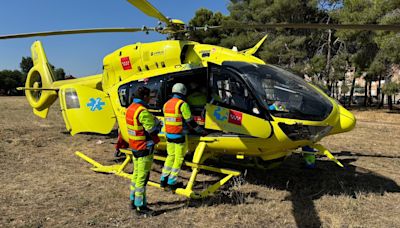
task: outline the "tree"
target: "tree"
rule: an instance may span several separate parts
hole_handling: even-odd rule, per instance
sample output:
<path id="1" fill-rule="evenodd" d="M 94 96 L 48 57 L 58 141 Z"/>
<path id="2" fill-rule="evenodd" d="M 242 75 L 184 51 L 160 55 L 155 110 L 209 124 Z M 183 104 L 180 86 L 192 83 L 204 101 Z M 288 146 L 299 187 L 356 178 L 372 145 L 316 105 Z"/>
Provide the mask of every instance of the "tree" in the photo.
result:
<path id="1" fill-rule="evenodd" d="M 314 1 L 298 0 L 299 1 L 287 0 L 232 0 L 228 7 L 230 14 L 227 18 L 218 13 L 214 13 L 205 9 L 200 9 L 190 23 L 192 26 L 217 25 L 225 25 L 232 26 L 244 24 L 262 24 L 274 22 L 286 22 L 297 23 L 320 22 L 326 14 L 318 9 L 318 1 Z M 314 55 L 318 43 L 320 31 L 314 30 L 282 29 L 268 31 L 269 36 L 266 43 L 257 54 L 261 58 L 269 63 L 278 64 L 284 67 L 290 68 L 295 71 L 305 73 L 306 64 Z M 263 36 L 266 31 L 262 29 L 251 29 L 237 27 L 236 29 L 214 30 L 194 32 L 191 34 L 195 40 L 204 43 L 217 44 L 229 48 L 235 46 L 240 50 L 246 49 L 254 45 Z"/>
<path id="2" fill-rule="evenodd" d="M 64 80 L 66 75 L 63 68 L 56 68 L 54 71 L 55 80 Z"/>
<path id="3" fill-rule="evenodd" d="M 189 25 L 192 26 L 196 27 L 213 26 L 221 25 L 223 20 L 227 17 L 224 16 L 219 12 L 214 13 L 208 9 L 202 8 L 198 10 L 197 10 L 194 17 L 190 20 Z M 222 30 L 208 30 L 206 31 L 192 31 L 190 34 L 190 38 L 195 41 L 208 44 L 219 44 L 223 36 L 224 37 L 225 36 Z"/>
<path id="4" fill-rule="evenodd" d="M 384 77 L 385 79 L 385 74 L 389 73 L 388 72 L 388 67 L 385 60 L 384 56 L 382 56 L 383 52 L 379 51 L 377 55 L 374 59 L 371 65 L 368 70 L 368 74 L 371 75 L 372 75 L 372 77 L 378 80 L 377 95 L 378 100 L 382 101 L 378 104 L 378 108 L 381 108 L 383 105 L 383 95 L 381 92 L 381 82 Z M 382 98 L 379 97 L 382 96 Z"/>
<path id="5" fill-rule="evenodd" d="M 249 24 L 253 23 L 257 24 L 274 23 L 301 23 L 318 22 L 322 21 L 326 14 L 318 9 L 318 5 L 317 1 L 310 1 L 300 0 L 296 1 L 290 0 L 263 0 L 243 1 L 237 0 L 230 3 L 229 9 L 231 14 L 229 19 L 242 23 Z M 268 31 L 269 37 L 263 48 L 257 55 L 267 62 L 288 68 L 299 73 L 305 73 L 307 67 L 307 63 L 316 53 L 319 43 L 321 31 L 313 30 L 285 29 L 277 29 Z M 240 49 L 244 49 L 256 42 L 260 32 L 265 32 L 258 30 L 237 30 L 234 35 L 226 39 L 222 40 L 222 44 L 233 43 Z"/>
<path id="6" fill-rule="evenodd" d="M 4 71 L 0 71 L 0 94 L 7 95 L 17 95 L 21 94 L 16 89 L 16 87 L 19 87 L 24 85 L 24 76 L 20 71 L 16 70 L 13 71 L 9 70 L 2 70 Z"/>
<path id="7" fill-rule="evenodd" d="M 388 97 L 388 105 L 390 110 L 394 109 L 393 108 L 393 105 L 392 96 L 396 94 L 397 93 L 399 93 L 400 89 L 400 85 L 396 83 L 392 82 L 387 82 L 389 83 L 385 83 L 385 85 L 383 87 L 383 91 Z"/>
<path id="8" fill-rule="evenodd" d="M 342 84 L 341 87 L 341 93 L 344 95 L 349 92 L 350 89 L 349 88 L 346 84 Z"/>
<path id="9" fill-rule="evenodd" d="M 54 74 L 53 77 L 54 75 L 54 80 L 56 81 L 60 80 L 64 80 L 66 75 L 64 69 L 62 68 L 55 68 L 55 66 L 51 64 L 49 64 Z"/>
<path id="10" fill-rule="evenodd" d="M 23 95 L 24 93 L 15 89 L 18 87 L 24 87 L 27 75 L 29 71 L 33 66 L 33 62 L 31 57 L 22 57 L 20 64 L 21 71 L 17 70 L 4 70 L 0 71 L 0 95 Z M 54 73 L 54 80 L 64 80 L 66 75 L 63 68 L 56 68 L 50 64 L 50 66 Z"/>
<path id="11" fill-rule="evenodd" d="M 373 71 L 375 74 L 367 74 L 366 81 L 366 90 L 368 85 L 371 85 L 372 81 L 377 79 L 376 71 L 377 63 L 376 58 L 381 49 L 379 45 L 376 41 L 377 33 L 372 31 L 361 31 L 346 30 L 341 31 L 337 31 L 336 36 L 346 44 L 346 50 L 350 56 L 350 62 L 355 67 L 359 77 L 364 72 Z M 397 0 L 376 1 L 374 0 L 344 0 L 341 8 L 331 13 L 331 15 L 343 24 L 349 24 L 353 23 L 358 24 L 376 24 L 381 22 L 383 17 L 397 8 L 399 4 Z M 350 97 L 352 98 L 354 89 L 352 87 Z M 369 70 L 370 66 L 376 69 Z M 365 92 L 365 96 L 367 97 L 367 92 Z M 354 84 L 354 78 L 353 80 L 353 86 Z"/>
<path id="12" fill-rule="evenodd" d="M 31 57 L 22 57 L 21 64 L 20 62 L 20 67 L 22 71 L 22 73 L 26 74 L 27 75 L 29 71 L 33 66 L 33 61 Z"/>

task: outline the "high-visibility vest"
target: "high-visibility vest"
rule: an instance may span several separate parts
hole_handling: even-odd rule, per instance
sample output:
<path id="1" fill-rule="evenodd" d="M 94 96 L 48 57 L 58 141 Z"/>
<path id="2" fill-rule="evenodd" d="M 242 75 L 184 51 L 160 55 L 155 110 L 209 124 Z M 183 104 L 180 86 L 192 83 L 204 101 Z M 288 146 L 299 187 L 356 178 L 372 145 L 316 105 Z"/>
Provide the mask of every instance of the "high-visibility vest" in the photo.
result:
<path id="1" fill-rule="evenodd" d="M 167 101 L 164 105 L 164 116 L 165 132 L 168 133 L 174 134 L 178 134 L 182 133 L 183 129 L 183 125 L 182 114 L 180 110 L 181 105 L 185 102 L 181 99 L 174 97 Z"/>
<path id="2" fill-rule="evenodd" d="M 139 116 L 142 111 L 146 110 L 146 108 L 142 105 L 138 103 L 132 103 L 128 108 L 126 114 L 126 121 L 128 130 L 129 144 L 130 148 L 134 150 L 145 150 L 147 147 L 145 132 L 145 131 L 142 125 L 139 120 Z"/>

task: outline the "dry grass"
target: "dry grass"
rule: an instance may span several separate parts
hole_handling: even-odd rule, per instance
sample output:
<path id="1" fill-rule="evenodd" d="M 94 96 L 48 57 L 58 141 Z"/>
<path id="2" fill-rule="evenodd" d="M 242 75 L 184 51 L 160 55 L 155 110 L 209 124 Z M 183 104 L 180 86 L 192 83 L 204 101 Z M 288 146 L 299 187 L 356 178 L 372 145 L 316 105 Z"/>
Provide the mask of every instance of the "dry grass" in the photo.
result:
<path id="1" fill-rule="evenodd" d="M 341 162 L 345 164 L 346 169 L 341 169 L 325 159 L 319 159 L 317 171 L 305 170 L 301 168 L 301 159 L 295 156 L 291 157 L 280 168 L 270 171 L 262 171 L 248 170 L 245 176 L 238 178 L 212 198 L 201 201 L 188 201 L 184 198 L 149 187 L 148 191 L 150 207 L 158 211 L 159 215 L 151 218 L 138 218 L 128 208 L 128 180 L 111 175 L 96 174 L 89 169 L 89 165 L 74 155 L 75 150 L 81 150 L 100 162 L 111 164 L 114 136 L 85 135 L 69 136 L 65 129 L 57 104 L 53 107 L 48 120 L 42 120 L 32 114 L 25 99 L 20 97 L 0 97 L 0 177 L 2 182 L 0 190 L 0 227 L 57 227 L 62 226 L 73 227 L 96 226 L 100 227 L 113 226 L 130 227 L 135 226 L 154 227 L 158 226 L 183 227 L 230 227 L 234 226 L 255 227 L 297 227 L 400 227 L 400 221 L 400 172 L 400 114 L 390 114 L 383 111 L 354 111 L 359 121 L 352 132 L 326 138 L 322 142 L 334 152 Z M 154 172 L 153 178 L 157 179 L 158 172 Z M 159 171 L 159 165 L 155 164 L 154 169 Z M 99 140 L 103 140 L 103 144 L 95 144 Z M 202 180 L 210 179 L 203 175 Z M 183 176 L 188 176 L 188 172 L 184 172 Z"/>

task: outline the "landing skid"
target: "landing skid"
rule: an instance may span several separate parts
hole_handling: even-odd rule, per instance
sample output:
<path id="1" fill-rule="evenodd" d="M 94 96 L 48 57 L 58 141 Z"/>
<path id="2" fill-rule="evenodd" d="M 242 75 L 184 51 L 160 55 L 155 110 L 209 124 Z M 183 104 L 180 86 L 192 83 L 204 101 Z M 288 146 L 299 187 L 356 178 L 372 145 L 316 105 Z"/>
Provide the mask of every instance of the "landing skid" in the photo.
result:
<path id="1" fill-rule="evenodd" d="M 241 172 L 228 169 L 219 168 L 203 165 L 200 163 L 204 162 L 205 158 L 204 152 L 207 145 L 207 142 L 200 142 L 197 147 L 194 154 L 192 162 L 184 161 L 184 165 L 192 168 L 192 172 L 189 180 L 185 188 L 176 188 L 175 193 L 186 197 L 194 199 L 198 199 L 205 198 L 211 195 L 215 192 L 229 180 L 235 176 L 239 176 Z M 132 153 L 130 150 L 120 149 L 120 151 L 126 154 L 126 158 L 122 164 L 114 165 L 103 165 L 99 163 L 82 153 L 83 152 L 76 151 L 75 154 L 80 157 L 84 160 L 93 165 L 92 170 L 96 172 L 107 173 L 113 174 L 130 179 L 132 175 L 127 173 L 124 170 L 127 165 L 132 161 Z M 200 170 L 205 170 L 218 173 L 225 174 L 226 176 L 204 190 L 199 192 L 194 192 L 193 188 L 197 175 Z M 161 189 L 160 184 L 155 182 L 149 181 L 148 184 L 150 186 L 156 187 Z M 162 156 L 154 155 L 154 160 L 165 161 L 166 158 Z"/>

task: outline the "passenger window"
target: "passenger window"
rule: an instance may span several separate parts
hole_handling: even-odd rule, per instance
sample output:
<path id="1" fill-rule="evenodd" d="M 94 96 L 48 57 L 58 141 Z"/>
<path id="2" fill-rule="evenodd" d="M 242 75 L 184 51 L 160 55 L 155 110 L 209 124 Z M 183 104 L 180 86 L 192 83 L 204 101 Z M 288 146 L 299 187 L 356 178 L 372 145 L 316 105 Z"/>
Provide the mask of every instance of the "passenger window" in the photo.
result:
<path id="1" fill-rule="evenodd" d="M 130 85 L 126 84 L 121 86 L 120 86 L 118 90 L 118 94 L 121 106 L 123 107 L 127 107 L 128 105 L 128 101 L 129 101 L 128 97 L 129 93 L 128 86 Z"/>
<path id="2" fill-rule="evenodd" d="M 143 80 L 135 81 L 120 86 L 118 91 L 119 97 L 120 102 L 122 107 L 128 107 L 133 101 L 134 97 L 134 93 L 139 86 L 144 86 L 150 89 L 150 100 L 148 104 L 149 109 L 157 115 L 157 113 L 162 113 L 162 108 L 164 101 L 163 97 L 164 91 L 163 85 L 164 81 L 163 75 L 158 77 L 149 78 Z"/>
<path id="3" fill-rule="evenodd" d="M 212 95 L 211 93 L 212 100 L 223 105 L 237 110 L 256 115 L 260 114 L 259 110 L 255 101 L 252 97 L 247 87 L 242 80 L 241 81 L 235 73 L 228 70 L 223 70 L 220 72 L 213 72 L 212 87 Z"/>
<path id="4" fill-rule="evenodd" d="M 163 85 L 164 82 L 163 77 L 155 77 L 147 80 L 144 80 L 142 85 L 143 85 L 150 89 L 150 100 L 148 104 L 150 109 L 154 109 L 153 110 L 161 113 L 164 102 L 163 96 L 164 92 Z"/>

